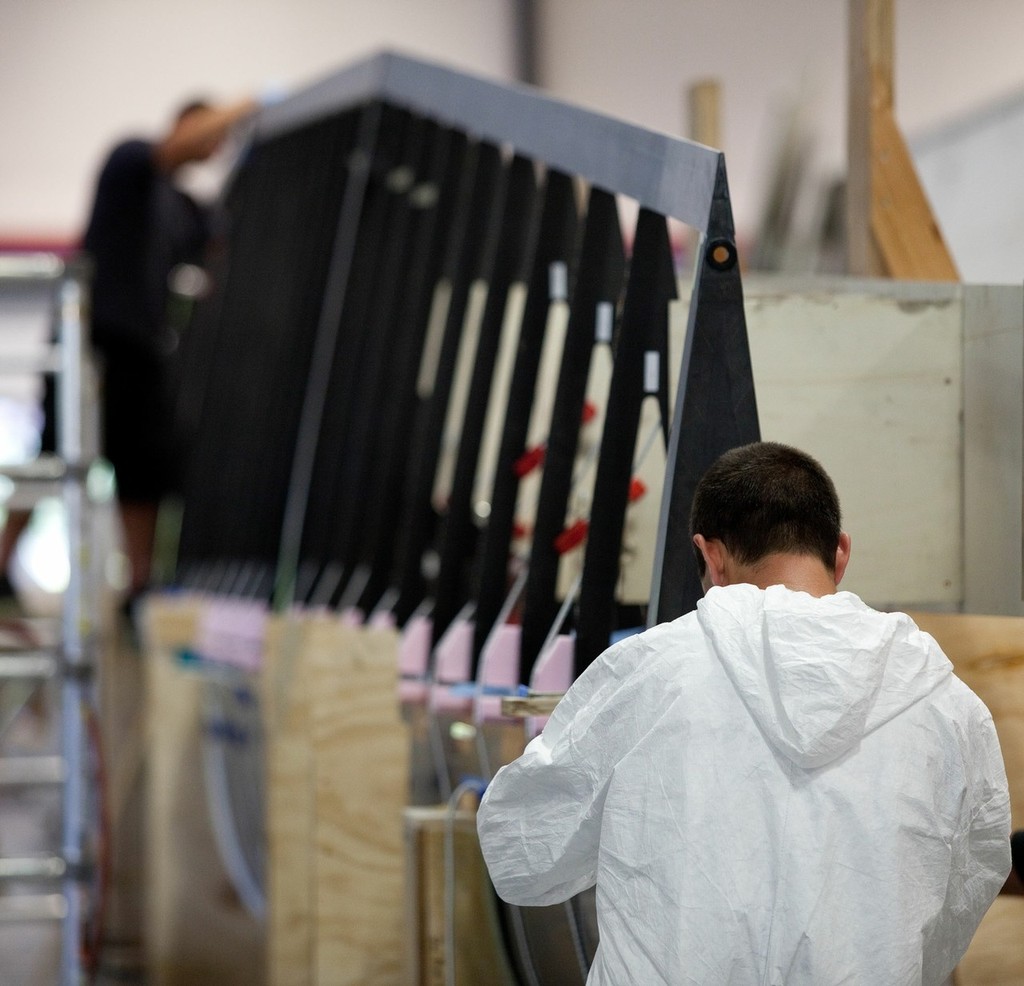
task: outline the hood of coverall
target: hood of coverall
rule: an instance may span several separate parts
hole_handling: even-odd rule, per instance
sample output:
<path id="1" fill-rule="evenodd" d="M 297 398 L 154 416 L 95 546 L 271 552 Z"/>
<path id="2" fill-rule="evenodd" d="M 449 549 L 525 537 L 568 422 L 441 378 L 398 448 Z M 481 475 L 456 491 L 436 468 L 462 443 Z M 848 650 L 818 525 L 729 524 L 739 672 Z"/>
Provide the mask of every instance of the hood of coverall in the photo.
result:
<path id="1" fill-rule="evenodd" d="M 851 593 L 843 592 L 818 598 L 777 585 L 761 590 L 751 584 L 712 588 L 698 605 L 698 618 L 712 648 L 759 728 L 778 751 L 803 769 L 824 766 L 854 747 L 861 738 L 922 698 L 953 672 L 950 664 L 936 645 L 920 646 L 921 632 L 905 614 L 877 612 Z"/>

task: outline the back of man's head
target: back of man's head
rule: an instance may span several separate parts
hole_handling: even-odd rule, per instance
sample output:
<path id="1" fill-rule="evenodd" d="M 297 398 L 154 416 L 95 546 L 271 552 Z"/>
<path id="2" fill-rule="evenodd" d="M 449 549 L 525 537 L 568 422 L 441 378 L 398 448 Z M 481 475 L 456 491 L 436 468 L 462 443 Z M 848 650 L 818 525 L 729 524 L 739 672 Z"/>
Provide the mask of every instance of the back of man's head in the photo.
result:
<path id="1" fill-rule="evenodd" d="M 817 461 L 800 450 L 774 442 L 757 442 L 729 450 L 713 463 L 697 485 L 691 510 L 690 533 L 721 541 L 738 562 L 752 564 L 771 554 L 783 553 L 810 555 L 820 559 L 831 573 L 836 566 L 836 551 L 841 533 L 841 515 L 837 493 L 829 476 Z M 705 559 L 698 549 L 696 553 L 700 575 L 705 573 Z"/>

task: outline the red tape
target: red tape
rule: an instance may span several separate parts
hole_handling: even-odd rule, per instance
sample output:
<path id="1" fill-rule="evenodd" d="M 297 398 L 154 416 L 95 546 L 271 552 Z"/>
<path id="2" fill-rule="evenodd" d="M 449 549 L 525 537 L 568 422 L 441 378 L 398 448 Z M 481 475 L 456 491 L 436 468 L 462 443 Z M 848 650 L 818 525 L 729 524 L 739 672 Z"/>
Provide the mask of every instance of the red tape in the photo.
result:
<path id="1" fill-rule="evenodd" d="M 555 539 L 554 546 L 559 555 L 563 555 L 572 550 L 585 540 L 589 531 L 589 524 L 587 520 L 580 519 L 562 531 Z"/>
<path id="2" fill-rule="evenodd" d="M 514 471 L 519 479 L 524 477 L 543 463 L 546 455 L 546 449 L 544 445 L 539 445 L 523 453 L 516 461 L 514 465 Z"/>

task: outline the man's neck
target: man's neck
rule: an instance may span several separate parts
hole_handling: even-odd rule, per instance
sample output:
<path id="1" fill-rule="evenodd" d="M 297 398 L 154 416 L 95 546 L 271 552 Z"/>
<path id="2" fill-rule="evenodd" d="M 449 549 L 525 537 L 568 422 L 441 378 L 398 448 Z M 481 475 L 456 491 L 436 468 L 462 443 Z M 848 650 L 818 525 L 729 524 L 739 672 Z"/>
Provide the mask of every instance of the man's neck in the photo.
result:
<path id="1" fill-rule="evenodd" d="M 813 596 L 819 597 L 835 593 L 837 589 L 834 576 L 815 556 L 779 553 L 766 556 L 753 564 L 734 563 L 727 574 L 729 583 L 749 583 L 764 589 L 773 585 L 782 585 L 792 590 L 805 592 Z"/>

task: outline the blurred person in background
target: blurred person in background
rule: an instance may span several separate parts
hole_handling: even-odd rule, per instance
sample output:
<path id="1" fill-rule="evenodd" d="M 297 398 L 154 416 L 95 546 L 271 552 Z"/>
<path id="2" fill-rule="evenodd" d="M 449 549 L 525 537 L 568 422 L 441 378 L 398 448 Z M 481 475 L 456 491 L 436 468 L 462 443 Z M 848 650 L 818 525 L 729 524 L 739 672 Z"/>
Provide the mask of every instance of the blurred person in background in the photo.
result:
<path id="1" fill-rule="evenodd" d="M 90 312 L 91 342 L 101 370 L 101 452 L 114 469 L 128 570 L 127 599 L 132 600 L 149 586 L 159 504 L 179 483 L 180 451 L 175 437 L 168 370 L 177 340 L 167 321 L 170 275 L 181 264 L 200 264 L 210 233 L 210 210 L 181 188 L 178 179 L 184 165 L 207 160 L 219 149 L 232 128 L 251 117 L 259 106 L 255 99 L 246 99 L 218 106 L 197 99 L 181 107 L 162 136 L 154 140 L 137 138 L 120 141 L 108 154 L 100 170 L 82 246 L 91 269 Z M 10 596 L 9 565 L 18 540 L 30 520 L 30 511 L 12 509 L 0 538 L 0 593 Z M 42 450 L 56 449 L 53 380 L 47 380 Z"/>

